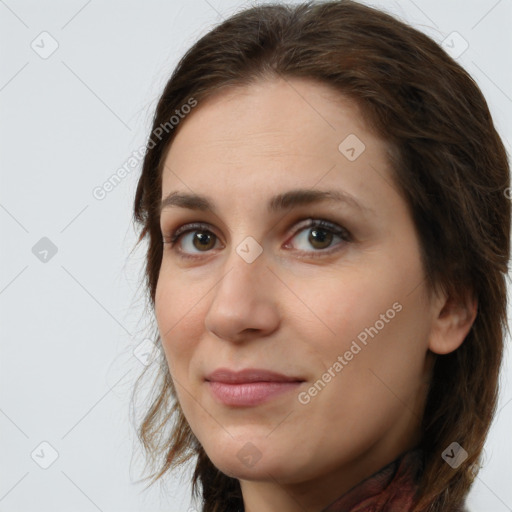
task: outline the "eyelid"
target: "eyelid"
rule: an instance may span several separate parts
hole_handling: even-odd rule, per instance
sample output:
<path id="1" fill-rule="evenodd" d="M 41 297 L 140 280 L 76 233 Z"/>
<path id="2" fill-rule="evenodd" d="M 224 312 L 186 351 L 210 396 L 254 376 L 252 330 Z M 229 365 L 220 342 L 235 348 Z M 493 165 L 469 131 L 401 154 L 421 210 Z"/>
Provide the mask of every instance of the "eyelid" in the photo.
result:
<path id="1" fill-rule="evenodd" d="M 324 215 L 320 214 L 318 215 L 298 216 L 298 218 L 294 218 L 290 223 L 290 227 L 286 229 L 287 235 L 291 234 L 295 234 L 301 229 L 316 224 L 323 224 L 326 229 L 339 230 L 348 237 L 352 238 L 351 232 L 344 226 L 345 222 L 342 221 L 329 219 L 329 215 Z M 177 237 L 181 234 L 194 229 L 208 231 L 215 235 L 215 232 L 210 223 L 206 221 L 192 221 L 181 225 L 175 229 L 161 227 L 162 236 L 164 232 L 171 233 L 165 238 Z M 291 227 L 295 228 L 292 232 Z"/>
<path id="2" fill-rule="evenodd" d="M 212 227 L 209 224 L 201 222 L 194 222 L 188 223 L 183 225 L 179 227 L 171 233 L 168 237 L 168 243 L 174 244 L 181 235 L 186 234 L 191 231 L 205 231 L 210 232 L 219 239 L 219 238 L 210 227 Z"/>
<path id="3" fill-rule="evenodd" d="M 335 221 L 329 220 L 320 215 L 318 216 L 310 216 L 297 220 L 292 223 L 293 231 L 287 230 L 287 240 L 284 245 L 287 249 L 290 245 L 289 241 L 294 238 L 302 231 L 308 228 L 322 228 L 341 238 L 342 242 L 336 244 L 332 247 L 326 249 L 305 251 L 303 250 L 295 250 L 300 254 L 305 254 L 312 258 L 326 256 L 340 250 L 339 246 L 355 241 L 350 231 Z M 192 255 L 179 249 L 173 247 L 178 243 L 181 236 L 196 231 L 201 231 L 211 233 L 220 242 L 220 237 L 211 228 L 210 223 L 200 222 L 191 222 L 180 226 L 176 229 L 168 236 L 163 235 L 163 243 L 171 244 L 170 250 L 180 253 L 181 257 L 188 259 L 195 259 L 207 257 L 212 251 L 204 251 L 204 255 L 201 255 L 202 250 Z"/>

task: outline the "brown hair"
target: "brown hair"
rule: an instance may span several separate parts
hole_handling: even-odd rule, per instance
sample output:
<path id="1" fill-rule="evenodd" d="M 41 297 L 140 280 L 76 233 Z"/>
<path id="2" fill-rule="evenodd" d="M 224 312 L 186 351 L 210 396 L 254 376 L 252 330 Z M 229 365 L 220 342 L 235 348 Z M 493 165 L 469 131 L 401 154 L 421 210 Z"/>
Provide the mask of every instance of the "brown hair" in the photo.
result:
<path id="1" fill-rule="evenodd" d="M 348 0 L 289 5 L 271 4 L 246 9 L 230 17 L 201 38 L 184 55 L 169 80 L 158 103 L 153 122 L 153 133 L 166 123 L 176 110 L 194 98 L 199 103 L 226 87 L 243 86 L 263 79 L 305 77 L 327 84 L 359 104 L 369 125 L 388 143 L 392 152 L 394 177 L 409 206 L 421 244 L 422 258 L 429 289 L 442 288 L 455 299 L 472 292 L 478 300 L 477 318 L 463 344 L 453 352 L 436 358 L 422 425 L 421 446 L 426 454 L 415 510 L 450 511 L 465 499 L 478 469 L 483 447 L 496 407 L 506 324 L 506 278 L 509 257 L 510 203 L 504 192 L 509 185 L 509 167 L 506 151 L 492 121 L 485 98 L 470 75 L 430 38 L 382 11 Z M 242 511 L 243 505 L 239 481 L 224 475 L 214 466 L 191 431 L 177 400 L 162 349 L 154 387 L 155 396 L 136 432 L 155 470 L 151 485 L 171 469 L 197 455 L 193 484 L 194 494 L 201 483 L 204 512 Z M 134 220 L 142 226 L 138 243 L 148 237 L 145 271 L 145 283 L 152 308 L 162 255 L 162 237 L 159 225 L 162 164 L 176 130 L 166 129 L 164 136 L 148 144 L 134 203 Z M 466 461 L 456 470 L 443 461 L 442 452 L 455 440 L 470 454 Z M 171 431 L 164 435 L 166 425 Z"/>

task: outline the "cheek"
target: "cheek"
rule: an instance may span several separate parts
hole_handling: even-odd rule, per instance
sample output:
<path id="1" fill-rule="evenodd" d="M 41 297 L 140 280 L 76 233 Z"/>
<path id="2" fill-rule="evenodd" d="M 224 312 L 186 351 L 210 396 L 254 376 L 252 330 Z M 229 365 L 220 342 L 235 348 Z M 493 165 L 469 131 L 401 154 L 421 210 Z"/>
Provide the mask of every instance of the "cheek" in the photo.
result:
<path id="1" fill-rule="evenodd" d="M 364 307 L 355 307 L 349 302 L 342 302 L 340 308 L 344 308 L 342 314 L 338 314 L 334 328 L 336 332 L 335 343 L 322 345 L 324 371 L 315 377 L 320 380 L 330 368 L 335 377 L 325 376 L 330 381 L 311 402 L 323 411 L 320 417 L 329 424 L 343 424 L 346 428 L 363 429 L 385 429 L 390 427 L 397 417 L 414 409 L 417 397 L 423 390 L 425 374 L 424 369 L 428 341 L 428 323 L 425 319 L 425 312 L 419 296 L 413 294 L 408 297 L 391 288 L 385 297 L 368 294 Z M 373 420 L 368 421 L 369 410 Z"/>
<path id="2" fill-rule="evenodd" d="M 387 268 L 378 273 L 373 272 L 350 274 L 316 283 L 312 289 L 304 287 L 298 291 L 313 307 L 303 315 L 296 314 L 305 351 L 315 370 L 311 377 L 315 381 L 320 378 L 330 369 L 337 377 L 324 376 L 330 382 L 325 386 L 333 391 L 337 388 L 345 394 L 348 386 L 352 391 L 344 400 L 346 411 L 370 410 L 376 403 L 384 405 L 408 397 L 422 382 L 428 343 L 429 322 L 423 293 L 424 288 L 420 286 L 411 293 L 421 276 L 420 265 L 412 264 L 407 268 Z M 340 363 L 339 356 L 343 357 L 342 368 L 336 362 Z M 331 400 L 337 401 L 336 396 L 330 396 Z"/>
<path id="3" fill-rule="evenodd" d="M 173 380 L 176 397 L 187 420 L 196 435 L 193 426 L 199 423 L 195 415 L 201 411 L 196 410 L 197 404 L 193 397 L 198 397 L 197 383 L 194 379 L 195 356 L 204 327 L 200 317 L 204 314 L 200 310 L 197 297 L 191 295 L 190 288 L 173 284 L 171 287 L 168 280 L 165 285 L 158 285 L 155 297 L 155 313 L 164 353 L 172 380 Z"/>
<path id="4" fill-rule="evenodd" d="M 182 380 L 187 374 L 191 359 L 204 328 L 204 324 L 201 320 L 203 313 L 196 293 L 191 293 L 191 286 L 184 286 L 177 282 L 172 283 L 168 280 L 159 280 L 155 295 L 155 314 L 163 348 L 171 374 Z"/>
<path id="5" fill-rule="evenodd" d="M 331 361 L 350 347 L 351 341 L 379 320 L 379 315 L 392 308 L 393 300 L 398 295 L 388 288 L 383 292 L 382 288 L 371 275 L 353 275 L 348 272 L 341 275 L 328 276 L 324 279 L 318 279 L 313 283 L 303 283 L 302 286 L 295 285 L 294 290 L 297 296 L 302 299 L 302 303 L 296 303 L 297 310 L 293 314 L 296 324 L 295 328 L 301 339 L 316 348 L 317 352 L 325 354 L 324 365 Z"/>

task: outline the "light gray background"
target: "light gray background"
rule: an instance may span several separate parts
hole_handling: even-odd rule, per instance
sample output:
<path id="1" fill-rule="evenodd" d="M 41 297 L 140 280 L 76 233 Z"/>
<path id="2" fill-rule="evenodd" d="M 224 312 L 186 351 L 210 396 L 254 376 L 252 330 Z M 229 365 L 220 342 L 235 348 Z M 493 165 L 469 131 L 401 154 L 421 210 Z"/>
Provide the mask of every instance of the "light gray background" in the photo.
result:
<path id="1" fill-rule="evenodd" d="M 150 320 L 144 313 L 142 295 L 137 292 L 144 250 L 129 254 L 136 241 L 130 218 L 139 165 L 101 201 L 93 197 L 93 189 L 103 184 L 146 141 L 156 100 L 179 58 L 194 41 L 247 2 L 236 0 L 117 1 L 81 0 L 64 1 L 0 0 L 1 67 L 0 72 L 1 185 L 0 192 L 1 259 L 0 272 L 1 349 L 0 388 L 0 512 L 186 511 L 191 504 L 189 476 L 168 478 L 166 487 L 155 486 L 143 494 L 143 485 L 132 483 L 141 477 L 141 459 L 129 418 L 129 400 L 132 388 L 144 365 L 132 352 L 145 339 Z M 367 2 L 389 10 L 440 42 L 455 31 L 454 51 L 462 51 L 465 40 L 469 46 L 458 58 L 478 83 L 487 98 L 498 129 L 510 151 L 512 136 L 512 30 L 512 1 L 397 0 Z M 512 510 L 512 441 L 510 437 L 512 421 L 511 355 L 508 347 L 498 414 L 485 447 L 485 462 L 468 500 L 472 512 L 503 512 Z M 32 252 L 35 245 L 45 236 L 58 248 L 44 263 Z M 39 465 L 51 462 L 52 448 L 40 444 L 47 441 L 59 456 L 46 470 Z M 48 57 L 53 44 L 59 47 Z"/>

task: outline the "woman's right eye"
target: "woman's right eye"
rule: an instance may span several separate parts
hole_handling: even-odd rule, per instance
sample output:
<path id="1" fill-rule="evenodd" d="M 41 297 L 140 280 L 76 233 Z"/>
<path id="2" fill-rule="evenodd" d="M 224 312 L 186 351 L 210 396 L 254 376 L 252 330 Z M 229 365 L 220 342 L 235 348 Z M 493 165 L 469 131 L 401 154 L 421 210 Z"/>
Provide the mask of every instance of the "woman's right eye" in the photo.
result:
<path id="1" fill-rule="evenodd" d="M 209 228 L 206 224 L 197 223 L 195 224 L 188 224 L 179 228 L 167 237 L 164 237 L 163 244 L 169 244 L 171 250 L 177 250 L 183 258 L 196 258 L 188 253 L 194 252 L 188 249 L 193 248 L 199 249 L 196 255 L 214 248 L 215 242 L 218 238 Z M 182 249 L 187 242 L 189 244 L 189 248 Z M 179 249 L 174 249 L 178 241 Z"/>

